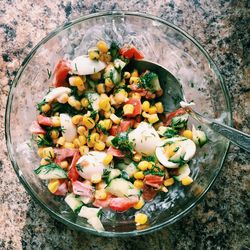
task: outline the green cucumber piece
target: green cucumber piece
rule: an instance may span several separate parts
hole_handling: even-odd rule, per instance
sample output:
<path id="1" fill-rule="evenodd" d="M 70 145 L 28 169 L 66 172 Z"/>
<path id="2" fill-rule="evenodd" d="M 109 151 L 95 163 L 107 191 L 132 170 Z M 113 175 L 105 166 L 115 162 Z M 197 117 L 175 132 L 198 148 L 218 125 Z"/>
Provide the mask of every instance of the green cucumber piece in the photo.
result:
<path id="1" fill-rule="evenodd" d="M 126 65 L 126 63 L 120 59 L 115 59 L 114 62 L 114 66 L 120 73 L 121 71 Z"/>
<path id="2" fill-rule="evenodd" d="M 170 127 L 161 126 L 157 129 L 159 130 L 157 131 L 159 135 L 169 138 L 171 138 L 177 135 L 178 135 L 178 131 Z"/>
<path id="3" fill-rule="evenodd" d="M 104 74 L 104 78 L 110 78 L 113 82 L 115 84 L 119 84 L 121 80 L 121 74 L 117 71 L 119 70 L 115 69 L 114 65 L 110 64 L 106 69 Z"/>
<path id="4" fill-rule="evenodd" d="M 205 144 L 207 143 L 208 139 L 204 131 L 198 130 L 196 130 L 194 124 L 192 128 L 192 133 L 193 135 L 192 139 L 196 145 L 199 145 L 197 146 L 201 147 Z"/>
<path id="5" fill-rule="evenodd" d="M 180 181 L 184 178 L 188 176 L 189 176 L 190 172 L 191 172 L 188 164 L 185 164 L 179 168 L 178 171 L 179 175 L 178 176 L 174 176 L 174 179 L 178 180 L 179 181 Z"/>
<path id="6" fill-rule="evenodd" d="M 135 165 L 132 161 L 130 164 L 121 163 L 117 165 L 117 169 L 118 168 L 123 171 L 127 173 L 128 177 L 131 178 L 136 171 L 137 170 Z"/>
<path id="7" fill-rule="evenodd" d="M 60 166 L 53 162 L 49 163 L 51 164 L 43 165 L 39 166 L 38 168 L 34 170 L 35 174 L 41 179 L 43 180 L 56 179 L 63 179 L 68 178 L 67 174 Z"/>
<path id="8" fill-rule="evenodd" d="M 75 212 L 75 211 L 80 209 L 83 205 L 83 202 L 77 197 L 72 193 L 68 194 L 65 198 L 65 201 L 71 209 Z"/>
<path id="9" fill-rule="evenodd" d="M 121 175 L 121 171 L 118 169 L 110 169 L 108 180 L 108 182 L 109 182 L 114 179 L 120 176 Z"/>
<path id="10" fill-rule="evenodd" d="M 188 114 L 182 114 L 184 115 L 177 116 L 172 118 L 171 125 L 174 129 L 179 129 L 186 128 L 187 124 L 187 123 L 189 116 Z"/>

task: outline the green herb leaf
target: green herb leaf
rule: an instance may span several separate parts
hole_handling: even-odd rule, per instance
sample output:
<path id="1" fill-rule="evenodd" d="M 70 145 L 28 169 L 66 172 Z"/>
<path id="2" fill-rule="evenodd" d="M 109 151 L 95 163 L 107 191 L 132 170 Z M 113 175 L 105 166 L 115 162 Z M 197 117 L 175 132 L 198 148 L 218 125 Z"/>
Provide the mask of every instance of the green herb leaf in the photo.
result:
<path id="1" fill-rule="evenodd" d="M 133 146 L 132 142 L 130 142 L 128 138 L 128 134 L 127 132 L 123 132 L 121 133 L 111 140 L 112 145 L 117 148 L 123 152 L 125 151 L 126 152 L 130 154 L 131 154 L 133 150 Z"/>

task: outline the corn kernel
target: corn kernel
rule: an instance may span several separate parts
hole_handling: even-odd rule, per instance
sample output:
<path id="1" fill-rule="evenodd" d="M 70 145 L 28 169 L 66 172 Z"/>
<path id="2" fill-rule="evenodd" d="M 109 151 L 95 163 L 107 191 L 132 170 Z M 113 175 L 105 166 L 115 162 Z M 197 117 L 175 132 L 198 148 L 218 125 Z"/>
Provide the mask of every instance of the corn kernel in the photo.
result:
<path id="1" fill-rule="evenodd" d="M 96 184 L 102 181 L 102 176 L 99 174 L 93 174 L 91 177 L 91 182 L 95 184 Z"/>
<path id="2" fill-rule="evenodd" d="M 58 102 L 64 104 L 68 102 L 68 98 L 69 98 L 68 94 L 64 93 L 65 94 L 60 95 L 57 99 Z"/>
<path id="3" fill-rule="evenodd" d="M 99 56 L 99 51 L 97 50 L 90 50 L 88 53 L 89 57 L 91 60 L 95 60 L 99 59 L 100 55 Z"/>
<path id="4" fill-rule="evenodd" d="M 82 119 L 82 116 L 80 115 L 77 115 L 73 116 L 71 120 L 72 120 L 72 123 L 76 125 L 79 124 Z"/>
<path id="5" fill-rule="evenodd" d="M 75 148 L 79 148 L 81 145 L 80 140 L 77 138 L 76 137 L 73 141 L 74 146 Z"/>
<path id="6" fill-rule="evenodd" d="M 95 142 L 94 145 L 94 149 L 99 151 L 103 151 L 105 148 L 105 143 L 101 141 L 97 141 L 99 142 Z"/>
<path id="7" fill-rule="evenodd" d="M 99 42 L 98 40 L 96 47 L 97 45 L 97 47 L 101 53 L 107 53 L 109 48 L 108 47 L 107 43 L 105 41 L 101 40 Z"/>
<path id="8" fill-rule="evenodd" d="M 107 130 L 109 130 L 112 126 L 112 121 L 109 119 L 104 119 L 103 122 L 103 127 Z"/>
<path id="9" fill-rule="evenodd" d="M 189 139 L 192 139 L 193 135 L 192 131 L 190 130 L 185 130 L 182 132 L 182 136 L 183 136 Z"/>
<path id="10" fill-rule="evenodd" d="M 85 135 L 85 134 L 87 130 L 84 126 L 79 126 L 77 129 L 77 133 L 80 135 Z"/>
<path id="11" fill-rule="evenodd" d="M 86 108 L 87 106 L 88 108 L 89 102 L 87 98 L 83 98 L 82 100 L 81 98 L 81 103 L 82 107 Z"/>
<path id="12" fill-rule="evenodd" d="M 85 126 L 89 129 L 91 129 L 95 127 L 95 122 L 92 118 L 85 115 L 86 116 L 83 116 L 82 122 L 84 126 Z"/>
<path id="13" fill-rule="evenodd" d="M 51 130 L 50 135 L 52 139 L 57 139 L 59 136 L 59 131 L 57 130 Z"/>
<path id="14" fill-rule="evenodd" d="M 141 154 L 137 153 L 133 156 L 133 160 L 136 162 L 139 162 L 141 160 L 142 156 Z"/>
<path id="15" fill-rule="evenodd" d="M 57 144 L 62 146 L 62 144 L 63 146 L 65 142 L 65 138 L 64 137 L 60 137 L 59 139 L 58 137 Z"/>
<path id="16" fill-rule="evenodd" d="M 105 86 L 108 87 L 113 88 L 114 87 L 114 83 L 113 82 L 110 78 L 106 78 L 105 81 Z"/>
<path id="17" fill-rule="evenodd" d="M 62 169 L 66 169 L 70 166 L 69 165 L 68 161 L 64 160 L 65 161 L 61 161 L 60 164 L 59 164 Z"/>
<path id="18" fill-rule="evenodd" d="M 101 98 L 99 102 L 99 108 L 105 111 L 106 112 L 108 112 L 110 110 L 111 106 L 108 98 Z"/>
<path id="19" fill-rule="evenodd" d="M 90 142 L 93 143 L 97 142 L 100 138 L 100 135 L 97 133 L 92 133 L 90 136 Z"/>
<path id="20" fill-rule="evenodd" d="M 174 154 L 175 156 L 177 146 L 176 145 L 175 143 L 174 143 L 170 145 L 166 145 L 164 148 L 165 155 L 169 158 L 171 158 Z"/>
<path id="21" fill-rule="evenodd" d="M 52 147 L 47 147 L 43 149 L 43 157 L 46 158 L 54 158 L 55 156 L 54 151 Z"/>
<path id="22" fill-rule="evenodd" d="M 151 169 L 152 167 L 152 163 L 151 163 L 147 161 L 142 161 L 138 164 L 138 168 L 143 171 L 148 170 L 146 169 Z"/>
<path id="23" fill-rule="evenodd" d="M 141 196 L 140 199 L 133 207 L 138 210 L 142 208 L 143 207 L 145 203 L 143 198 Z"/>
<path id="24" fill-rule="evenodd" d="M 105 187 L 108 185 L 103 181 L 100 182 L 95 185 L 96 190 L 105 189 Z"/>
<path id="25" fill-rule="evenodd" d="M 46 165 L 50 163 L 50 160 L 49 162 L 47 158 L 42 158 L 40 162 L 40 165 Z"/>
<path id="26" fill-rule="evenodd" d="M 150 105 L 149 101 L 144 101 L 142 105 L 142 110 L 146 112 L 148 112 L 150 107 Z"/>
<path id="27" fill-rule="evenodd" d="M 127 97 L 127 92 L 125 91 L 120 91 L 114 95 L 114 100 L 115 104 L 121 104 L 126 101 Z"/>
<path id="28" fill-rule="evenodd" d="M 81 77 L 79 76 L 71 76 L 69 79 L 69 84 L 72 86 L 77 86 L 75 87 L 83 86 L 84 83 Z"/>
<path id="29" fill-rule="evenodd" d="M 156 106 L 151 106 L 148 111 L 149 114 L 156 114 L 157 113 L 157 109 Z"/>
<path id="30" fill-rule="evenodd" d="M 100 133 L 100 140 L 104 142 L 106 142 L 108 136 L 106 134 L 102 133 Z"/>
<path id="31" fill-rule="evenodd" d="M 81 107 L 81 102 L 77 100 L 76 100 L 74 96 L 70 96 L 68 99 L 68 101 L 69 105 L 73 107 L 78 110 L 80 110 L 82 106 Z"/>
<path id="32" fill-rule="evenodd" d="M 149 114 L 144 111 L 143 113 L 142 111 L 142 116 L 145 118 L 149 118 L 151 116 Z"/>
<path id="33" fill-rule="evenodd" d="M 43 149 L 45 148 L 38 148 L 38 149 L 37 153 L 39 157 L 43 158 Z"/>
<path id="34" fill-rule="evenodd" d="M 104 112 L 104 117 L 108 119 L 108 117 L 109 119 L 112 113 L 109 111 L 108 112 Z"/>
<path id="35" fill-rule="evenodd" d="M 60 117 L 56 116 L 53 116 L 52 119 L 52 125 L 53 127 L 57 127 L 61 126 L 61 124 Z"/>
<path id="36" fill-rule="evenodd" d="M 81 95 L 86 88 L 84 84 L 80 86 L 77 86 L 78 91 L 78 95 Z"/>
<path id="37" fill-rule="evenodd" d="M 105 85 L 102 83 L 101 83 L 97 85 L 96 88 L 98 93 L 100 94 L 105 93 Z"/>
<path id="38" fill-rule="evenodd" d="M 144 177 L 144 175 L 142 171 L 139 171 L 134 173 L 134 178 L 137 179 L 143 179 Z"/>
<path id="39" fill-rule="evenodd" d="M 164 108 L 162 102 L 158 102 L 154 104 L 156 105 L 155 106 L 157 110 L 157 113 L 163 113 L 164 112 Z"/>
<path id="40" fill-rule="evenodd" d="M 174 184 L 174 179 L 173 178 L 169 178 L 165 180 L 163 184 L 165 185 L 163 186 L 170 186 Z"/>
<path id="41" fill-rule="evenodd" d="M 141 100 L 141 95 L 138 93 L 135 92 L 131 94 L 131 98 Z"/>
<path id="42" fill-rule="evenodd" d="M 168 189 L 167 188 L 163 186 L 163 187 L 160 188 L 161 191 L 167 193 L 168 191 Z"/>
<path id="43" fill-rule="evenodd" d="M 78 137 L 80 144 L 80 146 L 84 146 L 86 144 L 87 140 L 86 136 L 85 135 L 81 135 Z"/>
<path id="44" fill-rule="evenodd" d="M 42 104 L 41 111 L 45 113 L 49 111 L 51 107 L 50 106 L 49 104 L 44 104 L 43 106 Z"/>
<path id="45" fill-rule="evenodd" d="M 148 219 L 148 216 L 145 214 L 141 213 L 137 213 L 135 216 L 135 221 L 136 225 L 142 225 L 146 223 L 147 223 Z"/>
<path id="46" fill-rule="evenodd" d="M 113 155 L 109 154 L 107 154 L 103 161 L 104 166 L 105 165 L 109 165 L 113 159 Z"/>
<path id="47" fill-rule="evenodd" d="M 74 144 L 69 142 L 65 142 L 63 146 L 65 148 L 75 148 L 75 145 Z"/>
<path id="48" fill-rule="evenodd" d="M 48 188 L 51 193 L 55 193 L 57 190 L 60 184 L 59 180 L 51 179 L 48 184 Z"/>
<path id="49" fill-rule="evenodd" d="M 90 78 L 95 81 L 97 81 L 101 79 L 101 72 L 97 72 L 95 73 L 90 75 Z"/>
<path id="50" fill-rule="evenodd" d="M 181 180 L 182 185 L 186 186 L 191 184 L 193 181 L 193 179 L 189 176 L 185 177 Z"/>
<path id="51" fill-rule="evenodd" d="M 139 77 L 135 77 L 131 76 L 129 82 L 131 84 L 135 84 L 139 83 L 140 79 Z"/>
<path id="52" fill-rule="evenodd" d="M 141 189 L 144 185 L 143 181 L 141 180 L 136 180 L 134 181 L 134 185 L 137 189 Z"/>
<path id="53" fill-rule="evenodd" d="M 124 72 L 124 77 L 125 79 L 129 79 L 131 76 L 130 72 Z"/>
<path id="54" fill-rule="evenodd" d="M 123 107 L 124 115 L 128 115 L 133 114 L 134 110 L 134 106 L 131 104 L 125 104 Z"/>
<path id="55" fill-rule="evenodd" d="M 79 149 L 80 154 L 83 155 L 88 153 L 89 151 L 89 147 L 87 146 L 81 146 Z"/>
<path id="56" fill-rule="evenodd" d="M 111 114 L 110 116 L 110 120 L 111 119 L 113 123 L 118 124 L 120 124 L 121 120 L 121 119 L 114 114 Z"/>
<path id="57" fill-rule="evenodd" d="M 95 193 L 95 199 L 101 200 L 105 200 L 107 197 L 107 191 L 106 193 L 105 189 L 98 189 L 100 190 L 96 190 Z"/>
<path id="58" fill-rule="evenodd" d="M 159 118 L 157 114 L 153 114 L 148 117 L 148 122 L 152 124 L 158 122 L 159 120 Z"/>
<path id="59" fill-rule="evenodd" d="M 131 77 L 138 77 L 139 75 L 138 70 L 136 69 L 134 69 L 131 74 Z"/>
<path id="60" fill-rule="evenodd" d="M 100 60 L 104 62 L 108 63 L 112 60 L 112 56 L 109 54 L 103 53 L 105 54 L 101 54 L 100 56 Z"/>

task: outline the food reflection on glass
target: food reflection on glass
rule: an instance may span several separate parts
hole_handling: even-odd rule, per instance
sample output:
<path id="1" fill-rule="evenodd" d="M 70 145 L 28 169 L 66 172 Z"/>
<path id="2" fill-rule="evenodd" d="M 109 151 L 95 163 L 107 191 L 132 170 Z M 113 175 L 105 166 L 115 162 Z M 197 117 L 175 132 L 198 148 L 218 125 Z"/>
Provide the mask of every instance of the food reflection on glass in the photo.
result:
<path id="1" fill-rule="evenodd" d="M 87 55 L 80 55 L 72 60 L 62 59 L 56 65 L 53 74 L 53 86 L 37 105 L 39 113 L 35 121 L 31 124 L 30 131 L 38 147 L 38 154 L 41 159 L 40 166 L 34 170 L 36 175 L 46 182 L 49 190 L 53 195 L 62 196 L 67 204 L 78 216 L 86 218 L 89 224 L 98 231 L 104 230 L 101 217 L 103 208 L 121 213 L 134 208 L 135 214 L 134 220 L 137 226 L 146 225 L 150 220 L 150 215 L 135 211 L 141 209 L 146 202 L 151 202 L 159 192 L 168 192 L 168 188 L 178 182 L 185 186 L 190 185 L 193 181 L 188 163 L 195 155 L 197 149 L 207 142 L 207 138 L 204 132 L 193 126 L 188 129 L 187 124 L 189 116 L 184 107 L 169 113 L 164 113 L 164 106 L 160 99 L 163 93 L 157 74 L 149 71 L 140 72 L 135 68 L 128 71 L 126 67 L 130 61 L 143 59 L 143 55 L 134 45 L 124 45 L 120 48 L 114 41 L 109 45 L 104 41 L 99 41 L 94 48 L 89 49 Z"/>

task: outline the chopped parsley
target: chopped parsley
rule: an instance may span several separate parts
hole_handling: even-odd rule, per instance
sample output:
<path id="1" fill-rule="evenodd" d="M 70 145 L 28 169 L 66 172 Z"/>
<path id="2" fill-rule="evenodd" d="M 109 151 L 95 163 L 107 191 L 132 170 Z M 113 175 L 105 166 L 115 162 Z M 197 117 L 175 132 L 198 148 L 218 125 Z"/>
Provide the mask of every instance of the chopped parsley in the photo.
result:
<path id="1" fill-rule="evenodd" d="M 44 100 L 46 99 L 43 99 L 43 100 L 38 103 L 37 103 L 36 107 L 39 112 L 42 113 L 42 106 L 48 103 Z"/>
<path id="2" fill-rule="evenodd" d="M 119 51 L 120 49 L 117 43 L 113 41 L 110 46 L 109 53 L 110 51 L 110 55 L 111 55 L 113 60 L 116 60 L 114 59 L 119 58 Z"/>
<path id="3" fill-rule="evenodd" d="M 52 74 L 52 72 L 48 69 L 47 68 L 48 79 L 50 79 Z"/>
<path id="4" fill-rule="evenodd" d="M 132 142 L 129 141 L 128 137 L 128 133 L 126 132 L 121 132 L 121 133 L 111 140 L 112 145 L 117 148 L 123 152 L 125 151 L 126 152 L 130 154 L 132 154 L 133 149 L 133 145 Z"/>
<path id="5" fill-rule="evenodd" d="M 171 138 L 178 134 L 178 131 L 170 127 L 167 127 L 164 133 L 163 134 L 164 137 Z"/>
<path id="6" fill-rule="evenodd" d="M 158 78 L 157 74 L 156 74 L 152 72 L 147 72 L 140 78 L 140 83 L 138 84 L 142 86 L 141 87 L 153 93 L 156 91 L 155 81 L 159 79 Z"/>

